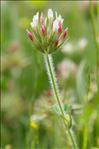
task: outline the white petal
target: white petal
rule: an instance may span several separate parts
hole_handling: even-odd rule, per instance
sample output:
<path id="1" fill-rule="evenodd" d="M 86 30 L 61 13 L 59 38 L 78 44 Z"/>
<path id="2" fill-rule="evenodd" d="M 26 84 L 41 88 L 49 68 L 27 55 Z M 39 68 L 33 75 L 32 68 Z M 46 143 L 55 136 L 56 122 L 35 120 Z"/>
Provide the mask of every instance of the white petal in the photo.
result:
<path id="1" fill-rule="evenodd" d="M 58 31 L 59 25 L 59 23 L 57 19 L 53 22 L 53 31 Z"/>
<path id="2" fill-rule="evenodd" d="M 48 19 L 53 19 L 53 13 L 52 9 L 48 9 Z"/>
<path id="3" fill-rule="evenodd" d="M 64 20 L 65 19 L 63 19 L 61 15 L 60 16 L 60 13 L 58 17 L 57 12 L 55 12 L 56 19 L 60 22 L 61 22 L 62 25 Z"/>
<path id="4" fill-rule="evenodd" d="M 38 22 L 39 16 L 39 12 L 37 12 L 35 16 L 33 18 L 33 22 Z"/>
<path id="5" fill-rule="evenodd" d="M 34 16 L 31 23 L 30 23 L 32 28 L 35 28 L 37 26 L 39 17 L 39 12 L 37 12 L 35 16 L 34 14 Z"/>
<path id="6" fill-rule="evenodd" d="M 30 24 L 32 28 L 36 28 L 38 22 L 36 21 L 31 22 Z"/>
<path id="7" fill-rule="evenodd" d="M 57 18 L 58 21 L 62 23 L 60 24 L 63 24 L 63 20 L 64 20 L 61 16 L 60 14 Z"/>

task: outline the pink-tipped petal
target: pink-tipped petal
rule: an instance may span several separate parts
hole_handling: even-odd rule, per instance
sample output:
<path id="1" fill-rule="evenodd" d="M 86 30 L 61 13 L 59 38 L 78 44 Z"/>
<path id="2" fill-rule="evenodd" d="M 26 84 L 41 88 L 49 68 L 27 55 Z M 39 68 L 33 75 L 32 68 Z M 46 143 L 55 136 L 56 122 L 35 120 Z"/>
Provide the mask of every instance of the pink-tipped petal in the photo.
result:
<path id="1" fill-rule="evenodd" d="M 56 48 L 59 42 L 57 38 L 54 43 L 54 45 Z"/>
<path id="2" fill-rule="evenodd" d="M 42 25 L 41 30 L 42 33 L 45 37 L 45 27 L 46 26 Z"/>
<path id="3" fill-rule="evenodd" d="M 61 33 L 62 31 L 62 26 L 61 21 L 59 24 L 58 33 Z"/>
<path id="4" fill-rule="evenodd" d="M 27 33 L 27 34 L 31 41 L 33 41 L 33 36 L 31 32 L 27 30 L 26 29 Z"/>
<path id="5" fill-rule="evenodd" d="M 40 24 L 43 25 L 44 23 L 43 13 L 42 15 L 41 13 L 40 20 Z"/>
<path id="6" fill-rule="evenodd" d="M 62 36 L 63 41 L 64 40 L 68 33 L 68 28 L 66 28 L 63 33 Z"/>

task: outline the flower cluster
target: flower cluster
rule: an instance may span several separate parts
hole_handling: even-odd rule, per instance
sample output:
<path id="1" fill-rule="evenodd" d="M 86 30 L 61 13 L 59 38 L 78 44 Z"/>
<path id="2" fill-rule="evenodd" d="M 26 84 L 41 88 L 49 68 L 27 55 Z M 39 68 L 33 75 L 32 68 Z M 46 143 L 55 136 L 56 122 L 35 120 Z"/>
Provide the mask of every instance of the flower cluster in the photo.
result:
<path id="1" fill-rule="evenodd" d="M 49 53 L 47 54 L 51 53 L 55 51 L 63 44 L 65 39 L 66 39 L 68 31 L 68 28 L 66 28 L 63 32 L 63 17 L 62 19 L 61 15 L 57 15 L 57 12 L 55 12 L 55 16 L 54 18 L 54 14 L 52 10 L 50 8 L 48 11 L 47 17 L 44 17 L 43 13 L 40 14 L 40 16 L 38 11 L 34 17 L 33 15 L 33 19 L 31 23 L 30 24 L 32 29 L 30 30 L 32 31 L 27 30 L 27 33 L 30 39 L 33 43 L 33 44 L 36 48 L 37 49 L 40 51 L 44 53 Z"/>

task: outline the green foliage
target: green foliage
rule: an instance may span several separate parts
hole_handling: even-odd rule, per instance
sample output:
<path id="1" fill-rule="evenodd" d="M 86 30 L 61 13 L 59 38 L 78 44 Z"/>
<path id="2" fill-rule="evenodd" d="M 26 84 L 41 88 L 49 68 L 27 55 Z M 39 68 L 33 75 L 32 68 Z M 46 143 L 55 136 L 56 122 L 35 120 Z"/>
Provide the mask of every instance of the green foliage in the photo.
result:
<path id="1" fill-rule="evenodd" d="M 89 4 L 84 2 L 54 1 L 19 1 L 2 1 L 2 10 L 1 23 L 2 27 L 1 32 L 1 47 L 2 51 L 1 56 L 1 65 L 2 63 L 1 74 L 2 79 L 1 82 L 1 94 L 2 92 L 1 111 L 2 118 L 1 127 L 1 133 L 2 139 L 1 148 L 6 149 L 10 146 L 11 149 L 27 149 L 32 146 L 32 148 L 45 149 L 72 149 L 71 142 L 69 141 L 67 136 L 65 137 L 64 127 L 61 122 L 61 116 L 59 119 L 52 111 L 59 113 L 57 106 L 53 98 L 53 95 L 49 88 L 49 84 L 46 72 L 42 54 L 40 52 L 36 51 L 32 44 L 29 40 L 26 34 L 26 30 L 29 26 L 29 23 L 32 17 L 38 10 L 40 11 L 46 12 L 49 7 L 59 12 L 64 18 L 64 26 L 67 26 L 69 29 L 69 39 L 66 43 L 72 44 L 73 49 L 73 53 L 70 54 L 66 53 L 61 49 L 56 52 L 53 57 L 55 64 L 55 70 L 57 77 L 61 94 L 62 101 L 64 105 L 64 110 L 73 113 L 73 127 L 76 135 L 76 139 L 78 143 L 80 149 L 99 149 L 99 91 L 96 86 L 96 53 L 94 44 L 93 39 L 89 9 Z M 63 73 L 63 68 L 61 73 L 58 69 L 59 65 L 62 61 L 68 59 L 74 63 L 77 69 L 72 69 L 71 66 L 66 69 L 66 75 L 69 74 L 64 80 Z M 33 122 L 37 124 L 37 129 L 30 127 L 30 118 L 33 114 L 38 116 L 40 120 L 37 121 L 33 120 Z M 81 38 L 85 38 L 88 42 L 86 47 L 83 49 L 78 46 L 78 42 Z M 88 65 L 90 71 L 86 71 L 87 69 Z M 95 17 L 97 20 L 97 12 Z M 96 7 L 93 8 L 96 10 Z"/>

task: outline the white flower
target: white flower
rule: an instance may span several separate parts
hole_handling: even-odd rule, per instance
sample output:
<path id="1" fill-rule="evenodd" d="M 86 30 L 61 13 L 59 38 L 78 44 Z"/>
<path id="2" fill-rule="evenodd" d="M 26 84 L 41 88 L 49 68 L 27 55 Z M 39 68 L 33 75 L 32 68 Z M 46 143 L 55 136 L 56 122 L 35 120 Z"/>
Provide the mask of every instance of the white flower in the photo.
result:
<path id="1" fill-rule="evenodd" d="M 63 79 L 67 79 L 71 76 L 69 75 L 75 75 L 77 70 L 77 68 L 76 64 L 72 61 L 68 59 L 67 59 L 65 60 L 64 60 L 60 63 L 58 65 L 58 72 L 61 78 L 62 77 Z"/>
<path id="2" fill-rule="evenodd" d="M 48 19 L 52 19 L 53 21 L 53 13 L 52 9 L 48 9 Z"/>
<path id="3" fill-rule="evenodd" d="M 70 54 L 74 52 L 73 45 L 70 43 L 66 43 L 63 47 L 62 51 L 63 53 L 67 53 Z"/>
<path id="4" fill-rule="evenodd" d="M 86 38 L 81 38 L 78 42 L 78 46 L 80 49 L 84 49 L 87 45 L 87 41 Z"/>
<path id="5" fill-rule="evenodd" d="M 35 16 L 33 18 L 32 22 L 30 23 L 32 28 L 36 28 L 36 27 L 38 23 L 39 16 L 39 12 L 37 12 Z"/>

